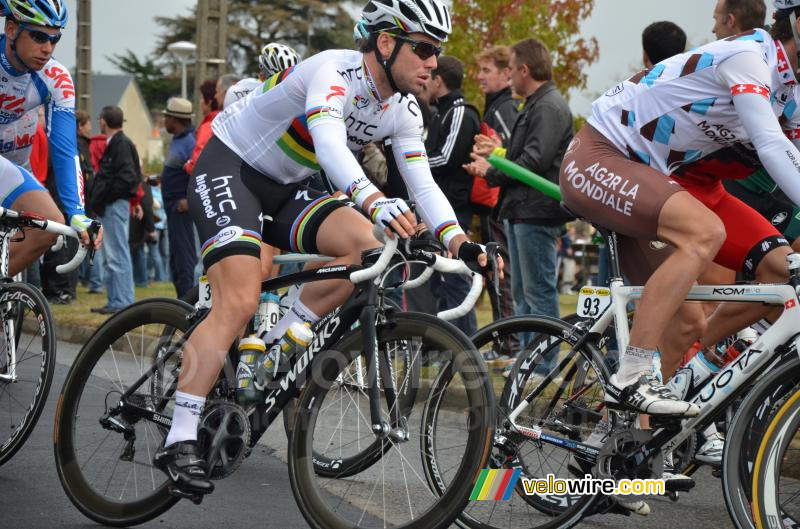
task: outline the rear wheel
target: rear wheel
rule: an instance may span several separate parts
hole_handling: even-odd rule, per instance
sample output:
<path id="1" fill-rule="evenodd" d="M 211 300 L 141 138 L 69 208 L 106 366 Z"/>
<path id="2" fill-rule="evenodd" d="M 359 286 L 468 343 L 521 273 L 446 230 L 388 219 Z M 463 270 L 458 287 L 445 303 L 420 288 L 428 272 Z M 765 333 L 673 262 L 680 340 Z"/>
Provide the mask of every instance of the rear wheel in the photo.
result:
<path id="1" fill-rule="evenodd" d="M 189 317 L 192 307 L 175 299 L 150 299 L 135 304 L 116 314 L 100 327 L 81 350 L 67 376 L 60 396 L 55 419 L 54 448 L 58 475 L 66 494 L 81 512 L 99 523 L 116 526 L 128 526 L 148 521 L 170 508 L 178 500 L 167 492 L 168 477 L 152 465 L 152 459 L 167 432 L 167 426 L 119 409 L 120 397 L 158 360 L 156 375 L 141 383 L 128 398 L 128 402 L 168 418 L 172 415 L 174 386 L 180 371 L 179 351 L 172 354 L 166 352 L 178 348 L 191 324 Z"/>

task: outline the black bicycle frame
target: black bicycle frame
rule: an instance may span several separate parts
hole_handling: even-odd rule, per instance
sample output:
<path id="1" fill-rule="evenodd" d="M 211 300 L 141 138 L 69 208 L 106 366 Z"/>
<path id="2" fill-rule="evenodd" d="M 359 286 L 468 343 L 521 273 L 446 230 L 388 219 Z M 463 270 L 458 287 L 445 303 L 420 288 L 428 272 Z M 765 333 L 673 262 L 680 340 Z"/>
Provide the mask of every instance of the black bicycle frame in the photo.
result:
<path id="1" fill-rule="evenodd" d="M 366 356 L 371 416 L 373 431 L 387 433 L 391 427 L 381 420 L 379 404 L 380 393 L 376 365 L 381 369 L 380 377 L 383 383 L 389 409 L 394 409 L 396 397 L 387 357 L 383 362 L 376 362 L 377 356 L 376 316 L 379 297 L 379 288 L 372 280 L 361 285 L 356 285 L 356 290 L 344 305 L 325 316 L 315 326 L 314 339 L 303 354 L 289 359 L 289 368 L 280 373 L 281 377 L 268 384 L 263 403 L 257 404 L 252 423 L 253 429 L 250 445 L 254 445 L 292 398 L 296 397 L 300 389 L 312 373 L 313 362 L 319 352 L 328 350 L 358 321 L 364 331 L 364 349 Z M 185 340 L 209 312 L 204 309 L 179 343 L 175 344 L 137 379 L 120 397 L 119 406 L 108 415 L 126 414 L 141 417 L 167 427 L 171 427 L 171 418 L 156 411 L 148 409 L 129 402 L 129 397 L 182 347 Z M 338 265 L 295 273 L 262 282 L 261 292 L 272 291 L 299 283 L 336 279 L 349 279 L 351 273 L 364 267 L 349 265 Z M 232 344 L 230 354 L 232 362 L 225 363 L 235 369 L 235 364 L 238 360 L 238 352 Z M 114 421 L 118 428 L 128 433 L 129 428 Z M 231 371 L 224 375 L 233 381 L 236 375 Z M 167 395 L 176 390 L 173 385 Z"/>

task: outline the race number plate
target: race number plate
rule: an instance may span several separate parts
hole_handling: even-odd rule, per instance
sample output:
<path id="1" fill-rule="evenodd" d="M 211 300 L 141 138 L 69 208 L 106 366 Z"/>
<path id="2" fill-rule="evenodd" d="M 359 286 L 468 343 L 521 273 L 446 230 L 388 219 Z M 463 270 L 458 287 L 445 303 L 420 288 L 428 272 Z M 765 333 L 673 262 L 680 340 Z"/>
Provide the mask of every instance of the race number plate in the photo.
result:
<path id="1" fill-rule="evenodd" d="M 610 305 L 611 301 L 610 290 L 606 288 L 585 286 L 580 290 L 578 299 L 577 310 L 578 315 L 582 317 L 596 318 Z"/>
<path id="2" fill-rule="evenodd" d="M 198 300 L 195 306 L 199 309 L 205 308 L 206 309 L 210 309 L 212 305 L 211 296 L 211 291 L 207 276 L 204 275 L 199 278 L 199 293 Z"/>

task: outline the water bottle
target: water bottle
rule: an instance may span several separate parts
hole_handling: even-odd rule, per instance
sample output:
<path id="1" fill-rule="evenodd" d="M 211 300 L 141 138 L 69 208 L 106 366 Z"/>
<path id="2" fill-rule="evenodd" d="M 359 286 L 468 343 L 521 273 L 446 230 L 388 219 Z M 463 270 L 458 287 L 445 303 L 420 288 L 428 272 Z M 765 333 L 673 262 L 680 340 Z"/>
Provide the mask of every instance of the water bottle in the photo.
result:
<path id="1" fill-rule="evenodd" d="M 258 359 L 255 366 L 255 379 L 257 387 L 264 389 L 277 378 L 279 373 L 284 372 L 288 365 L 288 359 L 293 356 L 302 354 L 308 347 L 314 337 L 309 323 L 294 322 L 278 343 L 262 354 Z"/>
<path id="2" fill-rule="evenodd" d="M 261 292 L 257 313 L 254 318 L 254 328 L 257 336 L 263 338 L 278 321 L 280 318 L 280 297 L 273 292 Z"/>
<path id="3" fill-rule="evenodd" d="M 240 355 L 239 362 L 237 368 L 237 392 L 240 405 L 246 406 L 257 401 L 262 393 L 255 387 L 254 378 L 256 363 L 258 359 L 266 350 L 266 344 L 258 336 L 252 335 L 240 340 L 238 348 Z"/>
<path id="4" fill-rule="evenodd" d="M 667 382 L 666 387 L 670 389 L 672 393 L 682 400 L 684 399 L 691 389 L 699 387 L 721 369 L 705 358 L 704 351 L 699 351 L 685 365 L 678 369 L 671 379 Z"/>
<path id="5" fill-rule="evenodd" d="M 711 348 L 703 350 L 698 341 L 690 350 L 690 357 L 667 383 L 667 387 L 677 396 L 682 399 L 688 394 L 691 388 L 699 387 L 715 374 L 725 365 L 733 361 L 757 339 L 758 335 L 756 331 L 748 327 L 738 333 L 734 342 L 727 346 L 722 342 Z"/>

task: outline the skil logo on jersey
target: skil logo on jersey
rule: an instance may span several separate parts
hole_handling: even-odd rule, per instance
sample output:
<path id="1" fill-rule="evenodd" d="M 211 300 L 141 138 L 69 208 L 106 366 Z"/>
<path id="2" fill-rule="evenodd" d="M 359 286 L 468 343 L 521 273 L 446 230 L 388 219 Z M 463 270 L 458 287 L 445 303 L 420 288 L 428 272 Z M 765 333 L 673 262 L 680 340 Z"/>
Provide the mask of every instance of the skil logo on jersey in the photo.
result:
<path id="1" fill-rule="evenodd" d="M 44 70 L 45 75 L 55 81 L 55 87 L 61 91 L 63 98 L 67 99 L 75 96 L 75 90 L 69 73 L 55 66 Z"/>
<path id="2" fill-rule="evenodd" d="M 20 136 L 16 136 L 15 139 L 0 143 L 0 153 L 7 153 L 18 149 L 22 149 L 31 146 L 33 142 L 33 135 L 29 134 L 27 134 Z"/>
<path id="3" fill-rule="evenodd" d="M 0 111 L 8 115 L 13 114 L 17 116 L 24 113 L 25 109 L 24 105 L 26 101 L 26 97 L 18 97 L 8 94 L 0 94 Z"/>

